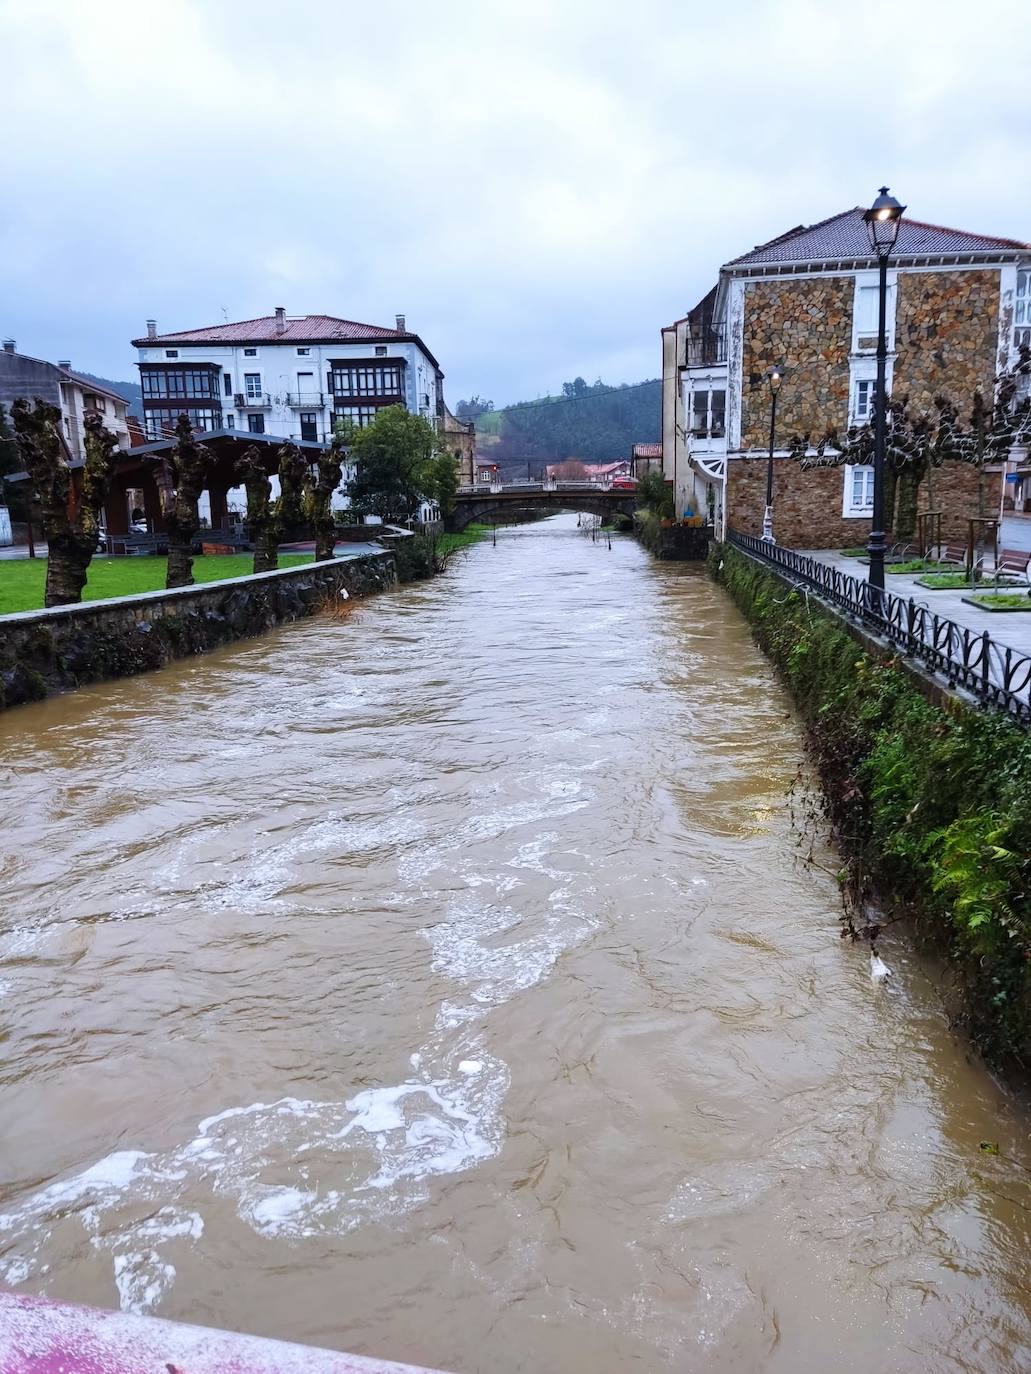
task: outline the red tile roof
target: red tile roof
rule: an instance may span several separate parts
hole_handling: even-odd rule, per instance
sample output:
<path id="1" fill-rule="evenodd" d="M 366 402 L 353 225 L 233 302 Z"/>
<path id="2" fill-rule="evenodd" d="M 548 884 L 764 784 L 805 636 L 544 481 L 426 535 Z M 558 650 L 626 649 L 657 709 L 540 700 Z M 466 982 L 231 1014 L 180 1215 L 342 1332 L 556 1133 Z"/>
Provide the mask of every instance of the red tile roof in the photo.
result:
<path id="1" fill-rule="evenodd" d="M 140 348 L 180 344 L 305 343 L 361 342 L 375 340 L 409 341 L 417 343 L 436 365 L 436 361 L 417 334 L 407 331 L 367 324 L 324 315 L 287 316 L 281 333 L 277 328 L 277 318 L 275 314 L 250 320 L 227 323 L 133 339 L 132 346 Z"/>
<path id="2" fill-rule="evenodd" d="M 799 226 L 730 261 L 726 267 L 873 257 L 870 247 L 862 207 L 854 207 L 811 226 Z M 1001 253 L 1019 251 L 1031 251 L 1031 245 L 1017 240 L 982 235 L 925 223 L 904 216 L 893 258 Z"/>

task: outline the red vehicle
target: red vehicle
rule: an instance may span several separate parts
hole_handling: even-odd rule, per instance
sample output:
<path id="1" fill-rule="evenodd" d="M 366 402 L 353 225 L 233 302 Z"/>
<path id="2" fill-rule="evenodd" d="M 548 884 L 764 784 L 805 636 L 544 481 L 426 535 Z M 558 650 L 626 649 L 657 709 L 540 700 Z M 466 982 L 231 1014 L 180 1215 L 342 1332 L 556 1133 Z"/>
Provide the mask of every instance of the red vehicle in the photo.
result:
<path id="1" fill-rule="evenodd" d="M 636 478 L 626 477 L 617 477 L 612 480 L 611 485 L 611 490 L 632 490 L 636 489 L 637 483 Z"/>

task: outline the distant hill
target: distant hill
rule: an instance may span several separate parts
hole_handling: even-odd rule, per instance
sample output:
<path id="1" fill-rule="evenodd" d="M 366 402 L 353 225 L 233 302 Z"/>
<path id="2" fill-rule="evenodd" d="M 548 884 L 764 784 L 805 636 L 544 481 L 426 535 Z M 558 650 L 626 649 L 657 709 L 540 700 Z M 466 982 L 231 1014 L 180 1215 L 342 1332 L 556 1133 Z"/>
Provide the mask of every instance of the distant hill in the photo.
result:
<path id="1" fill-rule="evenodd" d="M 142 392 L 140 383 L 114 380 L 76 369 L 79 374 L 93 381 L 127 400 L 129 413 L 143 419 L 142 400 Z"/>
<path id="2" fill-rule="evenodd" d="M 658 442 L 661 437 L 661 380 L 653 379 L 641 383 L 612 386 L 599 381 L 589 386 L 582 377 L 563 384 L 562 394 L 520 403 L 499 410 L 479 408 L 488 404 L 475 397 L 472 403 L 460 402 L 455 413 L 475 419 L 478 447 L 506 468 L 555 462 L 570 458 L 600 461 L 628 458 L 634 442 Z"/>

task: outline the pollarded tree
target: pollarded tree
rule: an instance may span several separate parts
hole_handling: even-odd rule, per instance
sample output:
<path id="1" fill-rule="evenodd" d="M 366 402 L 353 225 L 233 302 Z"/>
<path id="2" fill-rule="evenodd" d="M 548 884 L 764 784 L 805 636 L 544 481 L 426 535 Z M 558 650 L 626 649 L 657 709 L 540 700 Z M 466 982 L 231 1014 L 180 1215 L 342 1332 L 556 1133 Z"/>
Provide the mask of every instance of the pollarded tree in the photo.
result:
<path id="1" fill-rule="evenodd" d="M 304 508 L 312 527 L 315 540 L 315 562 L 333 559 L 336 541 L 336 524 L 332 509 L 332 497 L 341 485 L 344 464 L 351 437 L 351 427 L 343 421 L 339 421 L 329 448 L 320 450 L 315 460 L 315 476 L 307 475 L 304 488 Z"/>
<path id="2" fill-rule="evenodd" d="M 252 444 L 243 452 L 236 465 L 236 476 L 244 485 L 247 501 L 247 526 L 254 545 L 253 573 L 258 573 L 275 570 L 278 565 L 278 551 L 280 529 L 271 498 L 272 492 L 271 483 L 265 469 L 263 457 L 257 446 Z"/>
<path id="3" fill-rule="evenodd" d="M 287 440 L 278 451 L 278 476 L 280 492 L 272 506 L 278 523 L 281 539 L 284 532 L 302 525 L 305 519 L 304 502 L 304 488 L 308 472 L 306 463 L 297 445 Z"/>
<path id="4" fill-rule="evenodd" d="M 109 490 L 117 459 L 117 440 L 94 412 L 85 417 L 85 458 L 79 491 L 74 490 L 67 446 L 60 429 L 61 410 L 37 398 L 32 408 L 25 398 L 18 398 L 11 405 L 11 418 L 21 459 L 40 498 L 48 557 L 44 604 L 50 606 L 79 603 L 87 578 L 89 564 L 97 548 L 100 526 L 100 513 Z"/>
<path id="5" fill-rule="evenodd" d="M 432 462 L 435 445 L 435 432 L 427 420 L 406 410 L 402 405 L 382 408 L 373 422 L 354 434 L 351 450 L 356 475 L 348 484 L 348 493 L 357 515 L 375 514 L 385 521 L 402 521 L 414 515 L 420 503 L 433 492 Z"/>
<path id="6" fill-rule="evenodd" d="M 154 469 L 163 520 L 169 541 L 166 588 L 192 585 L 193 541 L 200 528 L 198 501 L 207 483 L 211 466 L 211 452 L 197 439 L 187 415 L 181 413 L 176 424 L 176 444 L 169 454 L 165 455 Z"/>

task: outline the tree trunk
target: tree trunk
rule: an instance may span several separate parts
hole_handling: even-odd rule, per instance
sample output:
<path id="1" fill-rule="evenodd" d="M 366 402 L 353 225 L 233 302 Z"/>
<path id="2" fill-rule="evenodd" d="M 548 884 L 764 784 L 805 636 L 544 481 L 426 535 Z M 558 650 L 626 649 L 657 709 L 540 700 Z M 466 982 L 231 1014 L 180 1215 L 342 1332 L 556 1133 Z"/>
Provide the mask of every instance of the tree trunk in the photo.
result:
<path id="1" fill-rule="evenodd" d="M 168 589 L 192 585 L 193 540 L 200 528 L 198 501 L 206 483 L 210 464 L 210 453 L 196 438 L 188 417 L 184 414 L 179 417 L 176 427 L 177 442 L 172 454 L 159 463 L 155 473 L 163 515 L 169 539 L 169 552 L 165 585 Z"/>
<path id="2" fill-rule="evenodd" d="M 884 485 L 884 514 L 886 531 L 897 532 L 897 520 L 895 507 L 898 487 L 898 470 L 891 464 L 886 462 L 883 475 Z"/>
<path id="3" fill-rule="evenodd" d="M 71 529 L 58 533 L 47 533 L 48 553 L 44 603 L 47 607 L 80 603 L 87 579 L 89 566 L 95 546 L 94 541 L 86 542 Z"/>
<path id="4" fill-rule="evenodd" d="M 199 520 L 196 504 L 193 506 L 193 522 L 188 519 L 181 524 L 178 518 L 166 516 L 166 527 L 169 539 L 169 550 L 167 563 L 166 588 L 173 588 L 193 585 L 192 566 L 193 560 L 192 541 L 199 528 Z"/>
<path id="5" fill-rule="evenodd" d="M 247 524 L 254 547 L 253 573 L 258 573 L 277 570 L 278 565 L 278 549 L 280 534 L 280 525 L 270 505 L 271 485 L 265 472 L 261 454 L 256 445 L 251 445 L 243 454 L 237 464 L 236 475 L 244 483 L 247 499 Z"/>
<path id="6" fill-rule="evenodd" d="M 898 485 L 898 511 L 895 532 L 897 542 L 909 542 L 913 537 L 915 532 L 918 502 L 919 476 L 909 465 L 899 474 Z"/>
<path id="7" fill-rule="evenodd" d="M 95 413 L 85 418 L 85 457 L 77 489 L 73 483 L 67 447 L 60 432 L 60 409 L 37 399 L 33 409 L 24 398 L 17 398 L 10 409 L 19 452 L 40 498 L 44 531 L 49 550 L 44 599 L 46 607 L 79 603 L 98 540 L 99 514 L 107 495 L 116 460 L 116 440 Z"/>
<path id="8" fill-rule="evenodd" d="M 270 517 L 259 526 L 251 525 L 255 548 L 253 566 L 254 573 L 258 573 L 278 570 L 279 523 Z"/>

